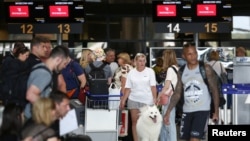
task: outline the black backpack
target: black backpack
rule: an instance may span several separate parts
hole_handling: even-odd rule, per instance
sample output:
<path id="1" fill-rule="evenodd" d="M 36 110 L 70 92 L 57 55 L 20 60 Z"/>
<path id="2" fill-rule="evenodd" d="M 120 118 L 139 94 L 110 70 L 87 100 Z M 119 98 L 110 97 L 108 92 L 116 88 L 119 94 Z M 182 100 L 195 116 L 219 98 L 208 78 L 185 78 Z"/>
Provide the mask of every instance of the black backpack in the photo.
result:
<path id="1" fill-rule="evenodd" d="M 93 63 L 88 64 L 90 65 L 91 70 L 88 75 L 89 79 L 105 79 L 106 78 L 105 75 L 104 67 L 108 64 L 104 63 L 98 67 L 95 67 Z"/>
<path id="2" fill-rule="evenodd" d="M 222 107 L 226 102 L 226 101 L 222 93 L 222 82 L 220 78 L 214 70 L 212 67 L 213 74 L 214 73 L 215 73 L 218 86 L 219 96 L 219 107 Z M 205 66 L 204 62 L 200 61 L 199 62 L 199 69 L 202 76 L 203 80 L 207 86 L 209 91 L 209 86 L 209 85 L 206 74 Z M 182 91 L 181 97 L 179 101 L 176 106 L 176 113 L 180 114 L 181 112 L 182 114 L 182 107 L 184 103 L 184 95 Z M 213 99 L 211 100 L 210 109 L 210 113 L 211 115 L 214 111 L 214 108 Z M 180 77 L 182 77 L 183 72 L 186 65 L 183 65 L 179 70 Z M 211 95 L 212 95 L 210 90 L 209 92 L 210 94 Z"/>
<path id="3" fill-rule="evenodd" d="M 91 69 L 88 75 L 88 82 L 89 90 L 88 103 L 87 103 L 89 108 L 102 109 L 107 109 L 108 107 L 108 96 L 109 92 L 108 79 L 106 78 L 104 68 L 107 64 L 103 62 L 103 64 L 98 67 L 95 67 L 92 62 L 89 64 Z"/>
<path id="4" fill-rule="evenodd" d="M 50 71 L 47 67 L 42 65 L 43 66 L 38 66 L 29 70 L 22 72 L 14 76 L 11 76 L 7 81 L 3 82 L 3 91 L 2 89 L 3 95 L 3 99 L 2 99 L 4 104 L 13 103 L 17 104 L 21 106 L 25 106 L 28 102 L 26 99 L 27 83 L 30 73 L 35 70 L 40 68 L 45 69 L 45 70 L 50 72 Z M 45 88 L 45 89 L 51 86 L 52 86 L 52 82 L 50 82 Z"/>

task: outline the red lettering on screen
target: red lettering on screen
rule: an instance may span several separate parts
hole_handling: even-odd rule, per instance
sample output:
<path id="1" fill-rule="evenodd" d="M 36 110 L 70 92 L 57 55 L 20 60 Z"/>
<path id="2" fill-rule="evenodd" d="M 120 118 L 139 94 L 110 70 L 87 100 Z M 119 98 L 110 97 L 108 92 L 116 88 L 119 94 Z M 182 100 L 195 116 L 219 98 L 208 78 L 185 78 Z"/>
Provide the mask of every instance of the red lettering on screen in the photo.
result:
<path id="1" fill-rule="evenodd" d="M 198 4 L 197 7 L 197 16 L 216 16 L 216 11 L 217 13 L 216 9 L 216 5 L 214 4 Z"/>
<path id="2" fill-rule="evenodd" d="M 29 17 L 29 7 L 27 6 L 9 6 L 9 16 L 13 18 L 17 17 L 20 18 L 25 18 Z"/>
<path id="3" fill-rule="evenodd" d="M 162 17 L 166 16 L 167 17 L 172 17 L 176 16 L 176 5 L 157 5 L 157 16 Z"/>
<path id="4" fill-rule="evenodd" d="M 68 6 L 49 6 L 50 16 L 51 17 L 69 17 L 69 13 Z"/>

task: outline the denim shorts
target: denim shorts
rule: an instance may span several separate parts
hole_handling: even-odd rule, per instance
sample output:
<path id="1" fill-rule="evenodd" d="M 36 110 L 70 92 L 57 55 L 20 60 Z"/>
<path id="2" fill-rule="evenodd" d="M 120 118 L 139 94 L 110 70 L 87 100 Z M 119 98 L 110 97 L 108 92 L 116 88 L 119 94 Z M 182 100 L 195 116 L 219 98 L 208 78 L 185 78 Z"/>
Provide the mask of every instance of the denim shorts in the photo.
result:
<path id="1" fill-rule="evenodd" d="M 130 109 L 139 109 L 144 106 L 148 104 L 138 102 L 128 99 L 127 104 L 127 108 Z"/>

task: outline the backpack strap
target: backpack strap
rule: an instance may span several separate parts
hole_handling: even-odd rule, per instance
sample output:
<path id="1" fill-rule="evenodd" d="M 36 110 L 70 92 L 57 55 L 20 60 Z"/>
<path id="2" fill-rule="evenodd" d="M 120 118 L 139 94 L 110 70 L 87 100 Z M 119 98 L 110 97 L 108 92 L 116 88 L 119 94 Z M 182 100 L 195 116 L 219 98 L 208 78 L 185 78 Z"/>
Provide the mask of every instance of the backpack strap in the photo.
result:
<path id="1" fill-rule="evenodd" d="M 175 67 L 173 66 L 170 67 L 175 71 L 173 72 L 177 73 L 175 74 L 178 75 L 178 73 Z M 172 83 L 173 82 L 170 82 L 172 89 L 174 92 L 174 87 Z"/>
<path id="2" fill-rule="evenodd" d="M 31 72 L 38 69 L 43 69 L 50 73 L 52 72 L 46 67 L 47 66 L 41 65 L 39 66 L 38 66 L 34 68 L 31 69 Z M 50 81 L 51 82 L 47 84 L 44 89 L 45 90 L 49 87 L 51 86 L 53 89 L 53 83 L 52 78 L 53 80 L 53 73 Z"/>
<path id="3" fill-rule="evenodd" d="M 104 63 L 99 67 L 98 68 L 102 70 L 102 69 L 108 64 Z"/>
<path id="4" fill-rule="evenodd" d="M 98 69 L 102 70 L 107 64 L 103 62 L 99 67 L 94 66 L 93 63 L 90 63 L 89 65 L 92 71 L 93 70 L 97 69 L 100 70 Z"/>
<path id="5" fill-rule="evenodd" d="M 171 68 L 176 72 L 174 73 L 178 74 L 178 72 L 174 66 L 171 66 Z"/>
<path id="6" fill-rule="evenodd" d="M 212 64 L 212 68 L 214 66 L 217 61 L 216 61 Z"/>
<path id="7" fill-rule="evenodd" d="M 185 68 L 186 64 L 185 64 L 181 66 L 178 72 L 179 72 L 181 79 L 182 77 L 182 75 Z"/>
<path id="8" fill-rule="evenodd" d="M 206 77 L 205 63 L 203 61 L 199 61 L 199 66 L 200 74 L 201 74 L 204 81 L 208 88 L 209 85 L 208 84 L 207 75 Z"/>
<path id="9" fill-rule="evenodd" d="M 92 70 L 97 68 L 92 64 L 94 63 L 90 63 L 89 65 L 91 69 Z"/>
<path id="10" fill-rule="evenodd" d="M 80 86 L 80 83 L 77 76 L 75 72 L 74 65 L 75 61 L 74 63 L 74 60 L 71 60 L 69 66 L 70 64 L 70 73 L 72 73 L 72 77 L 73 77 L 77 85 Z M 93 65 L 93 64 L 92 63 L 92 65 Z"/>

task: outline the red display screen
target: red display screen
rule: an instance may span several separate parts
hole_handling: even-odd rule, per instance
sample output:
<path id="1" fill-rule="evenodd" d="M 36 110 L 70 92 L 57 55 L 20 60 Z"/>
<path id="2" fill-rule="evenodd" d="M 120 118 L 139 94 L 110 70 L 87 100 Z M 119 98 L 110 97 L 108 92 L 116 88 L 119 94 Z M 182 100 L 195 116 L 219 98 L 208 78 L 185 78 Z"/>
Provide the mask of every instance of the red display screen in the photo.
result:
<path id="1" fill-rule="evenodd" d="M 216 16 L 217 14 L 216 4 L 197 4 L 197 16 Z"/>
<path id="2" fill-rule="evenodd" d="M 157 5 L 157 16 L 161 17 L 162 16 L 166 17 L 171 16 L 169 17 L 176 16 L 176 5 Z"/>
<path id="3" fill-rule="evenodd" d="M 23 18 L 28 18 L 29 16 L 29 7 L 27 6 L 18 6 L 14 5 L 16 6 L 9 6 L 9 15 L 10 17 Z"/>
<path id="4" fill-rule="evenodd" d="M 69 17 L 69 10 L 67 5 L 63 6 L 64 5 L 57 5 L 59 6 L 55 5 L 56 6 L 52 5 L 54 6 L 49 6 L 49 13 L 50 17 Z"/>
<path id="5" fill-rule="evenodd" d="M 69 1 L 65 2 L 57 1 L 46 0 L 42 1 L 38 1 L 18 2 L 4 2 L 4 11 L 6 14 L 5 18 L 7 23 L 82 23 L 85 21 L 84 6 L 84 2 L 82 1 Z"/>

